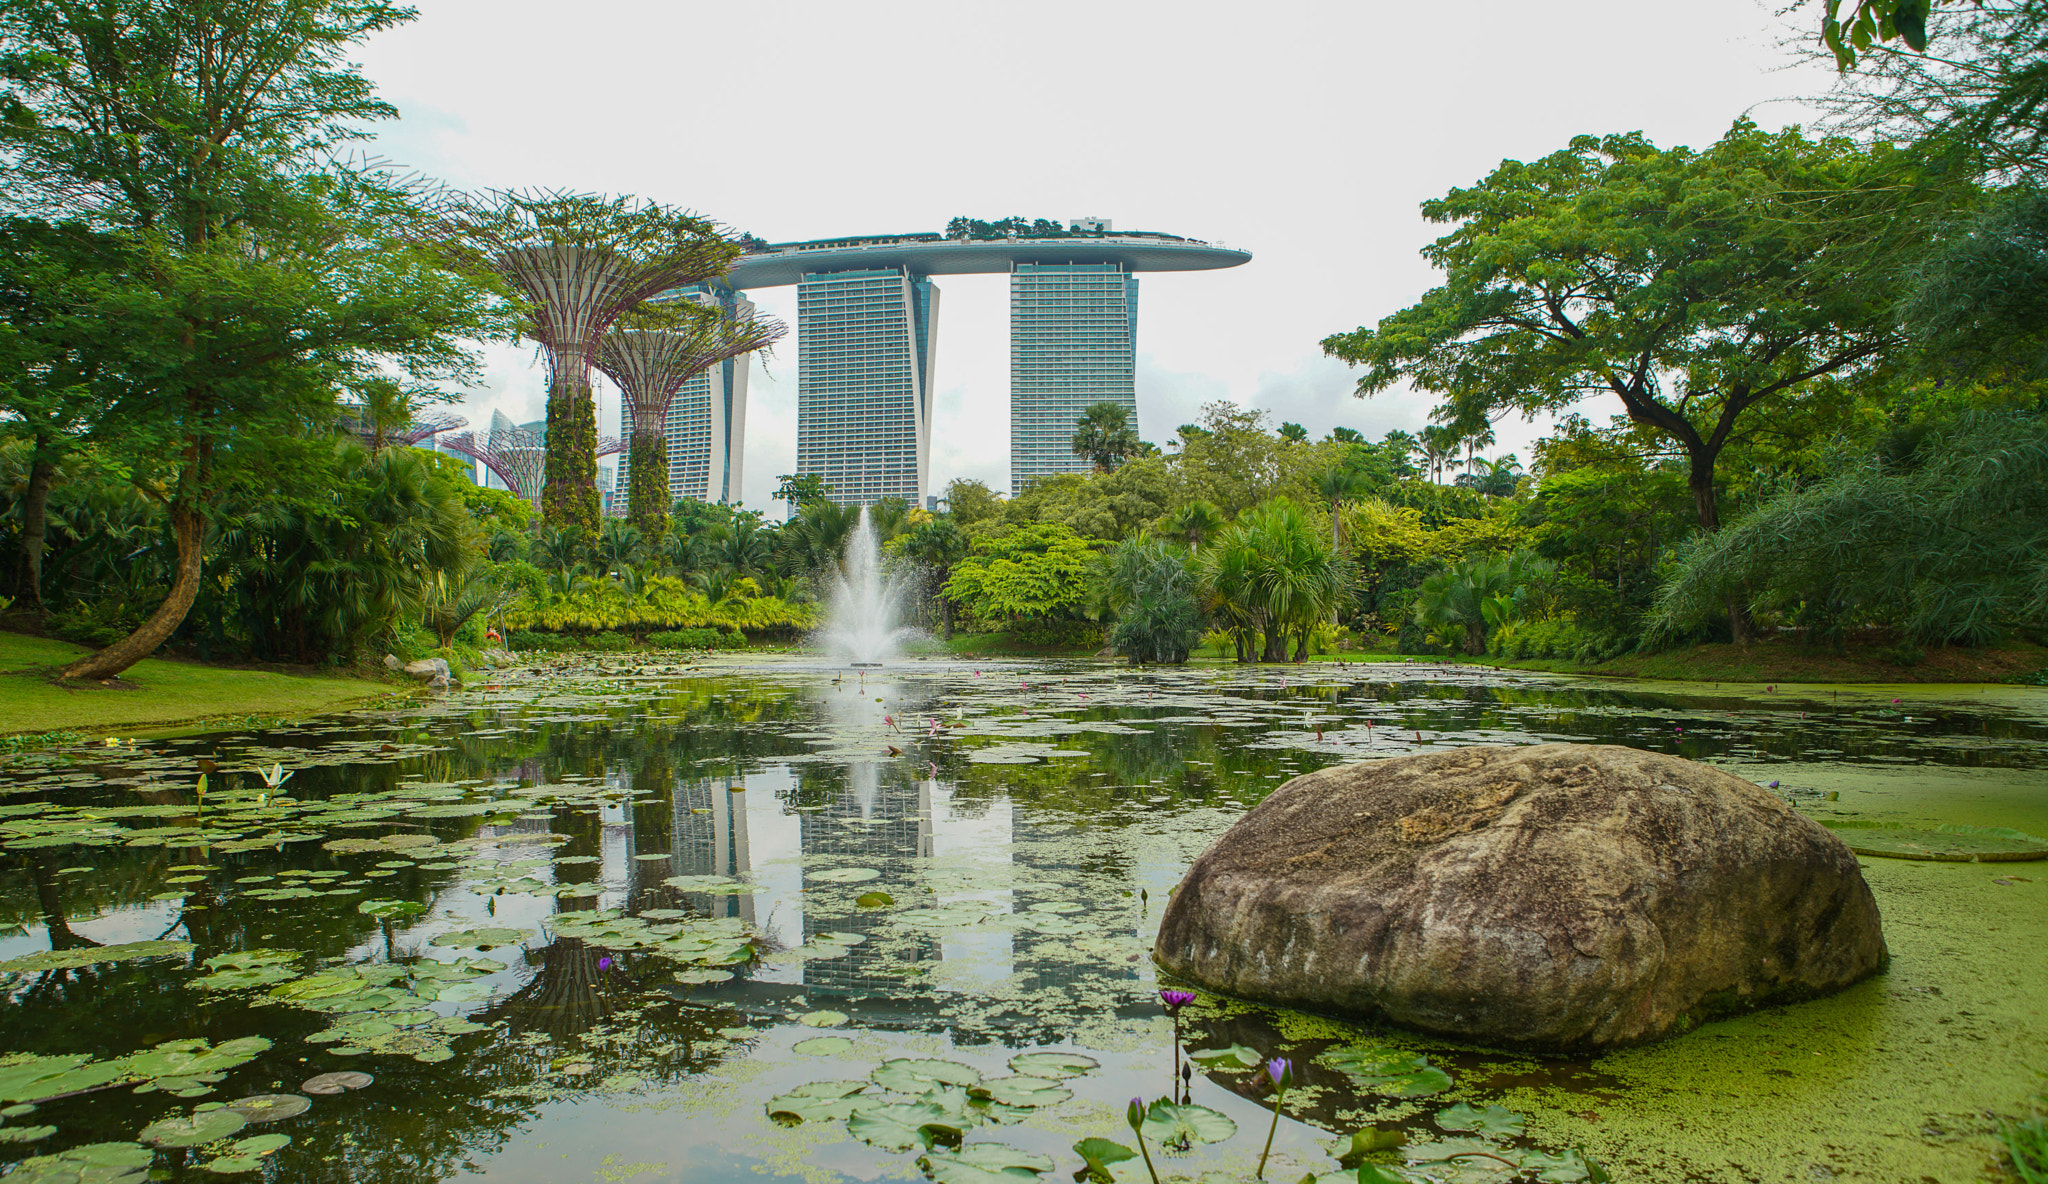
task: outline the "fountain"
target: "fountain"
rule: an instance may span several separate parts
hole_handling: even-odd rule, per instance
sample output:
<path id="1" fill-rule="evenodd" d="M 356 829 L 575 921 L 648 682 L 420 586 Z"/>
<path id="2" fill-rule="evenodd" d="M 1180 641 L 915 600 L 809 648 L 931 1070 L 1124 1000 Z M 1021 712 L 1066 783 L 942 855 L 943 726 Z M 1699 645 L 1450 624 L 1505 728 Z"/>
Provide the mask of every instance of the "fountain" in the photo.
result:
<path id="1" fill-rule="evenodd" d="M 830 652 L 846 655 L 853 667 L 875 667 L 900 652 L 902 642 L 917 630 L 897 624 L 903 591 L 898 580 L 883 574 L 879 541 L 870 522 L 867 508 L 863 506 L 846 546 L 839 572 L 834 579 L 827 624 L 817 637 Z"/>

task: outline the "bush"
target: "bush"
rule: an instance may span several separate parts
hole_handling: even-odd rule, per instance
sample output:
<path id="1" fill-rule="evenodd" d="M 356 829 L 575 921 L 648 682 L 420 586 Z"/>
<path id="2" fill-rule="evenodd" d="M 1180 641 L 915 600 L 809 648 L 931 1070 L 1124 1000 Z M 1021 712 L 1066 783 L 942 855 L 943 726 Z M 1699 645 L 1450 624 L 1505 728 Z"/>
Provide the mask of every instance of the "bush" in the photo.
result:
<path id="1" fill-rule="evenodd" d="M 583 640 L 583 647 L 593 651 L 611 653 L 628 651 L 635 648 L 633 640 L 625 634 L 613 631 L 608 631 L 595 634 Z"/>
<path id="2" fill-rule="evenodd" d="M 515 651 L 563 652 L 578 648 L 575 638 L 566 635 L 525 630 L 516 630 L 509 633 L 506 640 L 510 648 Z"/>
<path id="3" fill-rule="evenodd" d="M 100 649 L 121 640 L 138 628 L 148 614 L 144 611 L 130 607 L 122 598 L 110 598 L 91 602 L 79 601 L 53 615 L 47 630 L 57 638 Z"/>
<path id="4" fill-rule="evenodd" d="M 740 649 L 746 646 L 746 636 L 738 630 L 724 631 L 707 627 L 650 633 L 647 638 L 649 644 L 659 649 L 678 650 L 717 649 Z"/>
<path id="5" fill-rule="evenodd" d="M 1044 649 L 1080 649 L 1099 650 L 1103 644 L 1103 627 L 1095 622 L 1079 620 L 1040 620 L 1015 620 L 1003 631 L 1010 644 L 1023 648 Z"/>

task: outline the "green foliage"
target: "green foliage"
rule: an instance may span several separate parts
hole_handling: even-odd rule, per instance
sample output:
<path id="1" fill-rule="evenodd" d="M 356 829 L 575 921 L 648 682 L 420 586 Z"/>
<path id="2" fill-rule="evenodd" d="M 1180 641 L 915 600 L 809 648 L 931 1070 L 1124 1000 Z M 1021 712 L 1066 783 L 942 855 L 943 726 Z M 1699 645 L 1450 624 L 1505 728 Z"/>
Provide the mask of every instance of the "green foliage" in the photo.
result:
<path id="1" fill-rule="evenodd" d="M 818 621 L 815 606 L 792 604 L 778 597 L 749 596 L 744 589 L 728 586 L 716 603 L 675 576 L 646 577 L 640 597 L 631 597 L 617 581 L 589 581 L 570 591 L 551 592 L 538 601 L 525 600 L 507 609 L 503 616 L 509 628 L 580 632 L 636 628 L 680 629 L 709 627 L 722 630 L 799 631 L 813 628 Z"/>
<path id="2" fill-rule="evenodd" d="M 976 621 L 995 623 L 1013 620 L 1075 615 L 1087 599 L 1095 546 L 1065 525 L 1032 525 L 1013 527 L 975 539 L 967 557 L 956 563 L 942 593 Z"/>
<path id="3" fill-rule="evenodd" d="M 1306 658 L 1311 634 L 1338 609 L 1350 585 L 1350 569 L 1299 505 L 1285 497 L 1275 498 L 1244 514 L 1199 554 L 1208 595 L 1210 616 L 1236 636 L 1239 660 L 1285 661 L 1287 641 L 1296 641 L 1296 659 Z"/>
<path id="4" fill-rule="evenodd" d="M 1001 516 L 1004 509 L 1004 499 L 981 481 L 959 478 L 949 483 L 944 494 L 950 517 L 963 528 L 984 520 Z"/>
<path id="5" fill-rule="evenodd" d="M 1837 637 L 1848 628 L 1895 623 L 1920 644 L 1982 643 L 2048 626 L 2048 414 L 2038 411 L 2014 413 L 1971 412 L 1922 435 L 1896 457 L 1880 449 L 1846 461 L 1835 477 L 1779 496 L 1722 534 L 1698 540 L 1680 555 L 1677 572 L 1658 597 L 1655 622 L 1666 635 L 1683 630 L 1739 588 L 1757 611 L 1776 614 L 1819 637 Z"/>
<path id="6" fill-rule="evenodd" d="M 778 478 L 778 487 L 771 497 L 789 503 L 793 511 L 826 500 L 832 489 L 819 474 L 780 474 Z"/>
<path id="7" fill-rule="evenodd" d="M 648 643 L 656 648 L 678 650 L 719 649 L 744 649 L 746 644 L 745 635 L 736 630 L 722 630 L 714 628 L 697 628 L 682 630 L 652 632 L 647 637 Z"/>
<path id="8" fill-rule="evenodd" d="M 1014 524 L 1044 523 L 1061 525 L 1092 539 L 1113 540 L 1122 538 L 1163 514 L 1175 497 L 1173 477 L 1162 459 L 1142 456 L 1103 474 L 1062 474 L 1038 480 L 1005 505 L 1002 521 Z M 984 524 L 984 531 L 997 528 Z"/>
<path id="9" fill-rule="evenodd" d="M 1109 641 L 1132 662 L 1184 663 L 1204 632 L 1203 591 L 1200 575 L 1188 552 L 1168 541 L 1140 533 L 1123 541 L 1103 557 L 1101 575 L 1108 604 L 1118 617 Z"/>
<path id="10" fill-rule="evenodd" d="M 1135 429 L 1129 425 L 1130 409 L 1116 402 L 1104 401 L 1089 405 L 1077 421 L 1071 443 L 1073 455 L 1089 460 L 1096 472 L 1107 473 L 1140 452 L 1140 442 Z"/>
<path id="11" fill-rule="evenodd" d="M 1463 560 L 1425 579 L 1417 590 L 1414 618 L 1440 643 L 1473 655 L 1485 653 L 1488 632 L 1513 622 L 1532 593 L 1531 584 L 1551 573 L 1551 563 L 1524 551 L 1510 555 Z"/>

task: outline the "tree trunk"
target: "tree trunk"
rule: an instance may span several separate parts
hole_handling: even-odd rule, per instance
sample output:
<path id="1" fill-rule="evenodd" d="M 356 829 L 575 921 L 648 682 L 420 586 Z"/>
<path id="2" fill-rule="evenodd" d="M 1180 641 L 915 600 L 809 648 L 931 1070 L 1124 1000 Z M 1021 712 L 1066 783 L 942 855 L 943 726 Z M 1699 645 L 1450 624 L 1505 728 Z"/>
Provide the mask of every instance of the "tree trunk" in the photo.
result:
<path id="1" fill-rule="evenodd" d="M 1713 481 L 1713 456 L 1691 455 L 1688 482 L 1695 500 L 1696 510 L 1702 529 L 1709 533 L 1719 532 L 1720 525 Z M 1754 640 L 1756 630 L 1738 591 L 1729 595 L 1726 604 L 1732 640 L 1738 644 L 1745 645 Z"/>
<path id="2" fill-rule="evenodd" d="M 44 607 L 41 584 L 47 531 L 47 503 L 56 468 L 54 461 L 38 459 L 31 464 L 22 504 L 22 564 L 17 583 L 17 596 L 22 597 L 39 610 Z"/>
<path id="3" fill-rule="evenodd" d="M 940 607 L 943 639 L 949 641 L 954 637 L 954 625 L 952 609 L 950 601 L 941 596 Z"/>
<path id="4" fill-rule="evenodd" d="M 669 481 L 667 438 L 664 432 L 644 430 L 636 427 L 631 438 L 628 460 L 628 517 L 650 538 L 667 533 L 669 501 L 668 492 Z"/>
<path id="5" fill-rule="evenodd" d="M 132 634 L 111 646 L 83 657 L 58 673 L 59 680 L 113 678 L 158 649 L 183 622 L 199 590 L 202 572 L 203 519 L 196 508 L 174 502 L 170 508 L 170 517 L 176 537 L 178 561 L 176 579 L 168 596 L 151 617 Z"/>
<path id="6" fill-rule="evenodd" d="M 546 524 L 571 531 L 586 544 L 595 537 L 600 514 L 595 482 L 596 423 L 594 398 L 589 384 L 559 381 L 551 385 L 547 404 L 544 483 L 539 495 Z"/>

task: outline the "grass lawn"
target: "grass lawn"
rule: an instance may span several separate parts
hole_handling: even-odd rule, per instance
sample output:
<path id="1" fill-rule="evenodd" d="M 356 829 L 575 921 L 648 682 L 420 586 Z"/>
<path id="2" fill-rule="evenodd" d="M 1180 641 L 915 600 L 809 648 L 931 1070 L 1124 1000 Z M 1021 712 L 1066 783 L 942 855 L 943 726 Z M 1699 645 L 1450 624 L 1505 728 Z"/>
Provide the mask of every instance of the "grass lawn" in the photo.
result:
<path id="1" fill-rule="evenodd" d="M 83 647 L 52 639 L 0 633 L 0 734 L 55 731 L 86 732 L 171 725 L 217 716 L 291 715 L 312 713 L 392 691 L 386 684 L 345 674 L 307 675 L 219 667 L 155 658 L 138 663 L 113 686 L 58 687 L 46 680 L 48 672 L 88 651 Z"/>
<path id="2" fill-rule="evenodd" d="M 1910 665 L 1897 665 L 1890 647 L 1850 646 L 1843 650 L 1782 643 L 1712 644 L 1654 654 L 1625 656 L 1591 666 L 1559 660 L 1458 659 L 1461 663 L 1511 669 L 1524 669 L 1660 680 L 1779 683 L 1998 683 L 2048 668 L 2048 647 L 2016 642 L 2000 646 L 1928 648 L 1921 660 Z"/>

